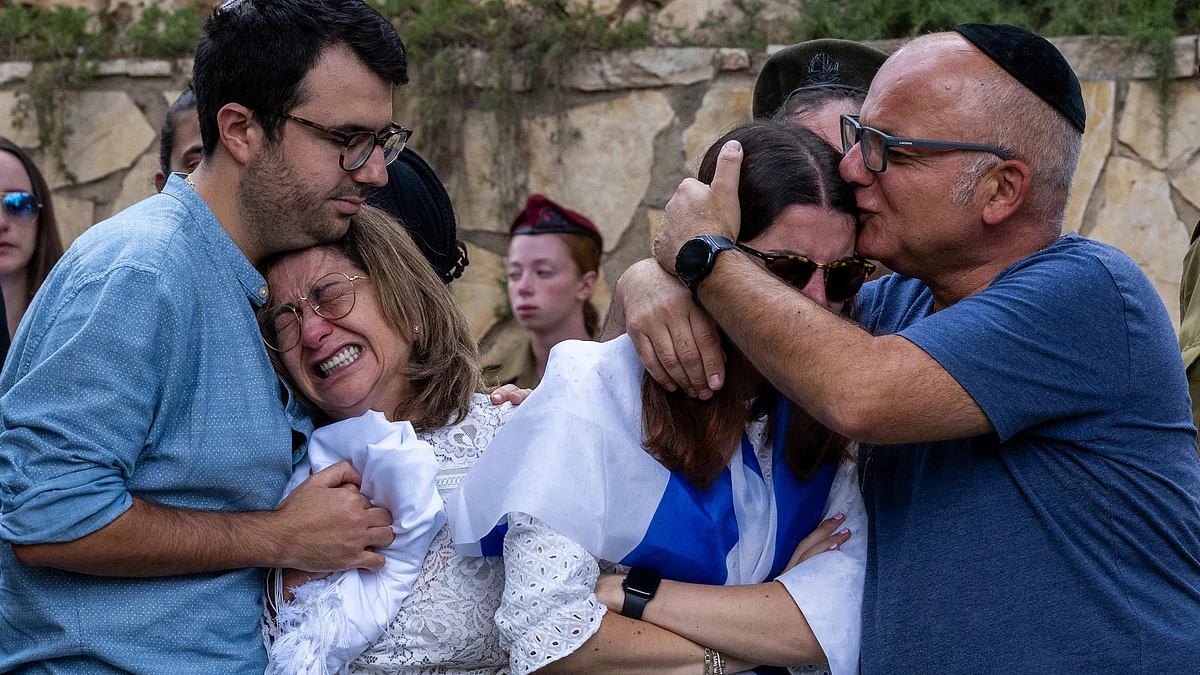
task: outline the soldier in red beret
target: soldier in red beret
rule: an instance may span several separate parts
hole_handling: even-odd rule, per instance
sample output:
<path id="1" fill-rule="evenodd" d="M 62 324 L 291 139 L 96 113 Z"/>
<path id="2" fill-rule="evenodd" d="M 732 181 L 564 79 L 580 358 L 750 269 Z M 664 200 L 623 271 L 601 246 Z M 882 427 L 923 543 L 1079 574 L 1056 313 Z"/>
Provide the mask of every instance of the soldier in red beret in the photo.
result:
<path id="1" fill-rule="evenodd" d="M 512 223 L 507 272 L 509 301 L 516 320 L 492 331 L 484 345 L 485 376 L 494 384 L 514 384 L 522 388 L 535 388 L 543 376 L 551 347 L 569 339 L 593 340 L 598 333 L 601 317 L 591 301 L 597 282 L 603 242 L 600 232 L 588 218 L 564 207 L 542 195 L 531 195 Z"/>

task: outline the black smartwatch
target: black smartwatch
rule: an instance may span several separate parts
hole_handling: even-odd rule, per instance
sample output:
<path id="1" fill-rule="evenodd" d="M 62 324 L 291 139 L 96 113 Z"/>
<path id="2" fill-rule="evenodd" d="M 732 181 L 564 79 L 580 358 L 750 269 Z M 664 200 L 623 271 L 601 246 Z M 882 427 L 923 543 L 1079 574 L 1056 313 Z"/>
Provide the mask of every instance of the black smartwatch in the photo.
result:
<path id="1" fill-rule="evenodd" d="M 622 586 L 624 593 L 624 599 L 621 614 L 627 617 L 640 620 L 646 605 L 654 597 L 661 582 L 661 575 L 651 569 L 640 567 L 633 567 L 628 572 Z"/>
<path id="2" fill-rule="evenodd" d="M 697 294 L 699 284 L 710 274 L 715 264 L 717 256 L 720 252 L 736 248 L 736 244 L 727 238 L 713 235 L 702 235 L 686 241 L 677 254 L 675 262 L 675 271 L 680 280 L 690 289 L 694 296 Z"/>

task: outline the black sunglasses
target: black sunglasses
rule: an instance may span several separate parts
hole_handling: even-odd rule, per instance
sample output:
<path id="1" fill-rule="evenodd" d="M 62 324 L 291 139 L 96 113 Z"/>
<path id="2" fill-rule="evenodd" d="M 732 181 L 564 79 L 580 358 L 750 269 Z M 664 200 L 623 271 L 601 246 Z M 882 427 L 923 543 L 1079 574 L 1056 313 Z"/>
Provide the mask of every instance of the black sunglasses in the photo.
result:
<path id="1" fill-rule="evenodd" d="M 866 168 L 874 172 L 883 172 L 887 169 L 888 149 L 894 147 L 901 147 L 943 152 L 954 151 L 979 151 L 992 153 L 1004 160 L 1014 159 L 1011 154 L 999 148 L 987 145 L 897 137 L 891 136 L 871 127 L 861 126 L 856 115 L 841 115 L 841 135 L 843 154 L 848 154 L 854 145 L 861 143 L 863 161 Z"/>
<path id="2" fill-rule="evenodd" d="M 3 207 L 5 212 L 12 217 L 25 220 L 36 218 L 40 210 L 40 204 L 36 196 L 30 193 L 22 191 L 15 191 L 3 194 Z"/>
<path id="3" fill-rule="evenodd" d="M 837 260 L 827 263 L 818 263 L 800 255 L 785 255 L 764 253 L 739 243 L 735 245 L 741 250 L 764 261 L 769 272 L 799 290 L 803 289 L 811 280 L 817 270 L 823 270 L 826 298 L 833 302 L 844 302 L 853 298 L 866 280 L 876 269 L 875 265 L 856 255 L 848 259 Z"/>

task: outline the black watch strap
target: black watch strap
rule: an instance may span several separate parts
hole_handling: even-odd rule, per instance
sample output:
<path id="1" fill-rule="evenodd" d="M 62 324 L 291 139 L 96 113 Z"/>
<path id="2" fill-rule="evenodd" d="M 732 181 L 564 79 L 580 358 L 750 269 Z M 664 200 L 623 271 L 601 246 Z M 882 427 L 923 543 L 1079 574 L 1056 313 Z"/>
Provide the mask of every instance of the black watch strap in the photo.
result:
<path id="1" fill-rule="evenodd" d="M 632 567 L 622 583 L 624 598 L 621 614 L 627 617 L 640 620 L 646 606 L 654 597 L 661 581 L 661 576 L 656 571 L 641 567 Z"/>

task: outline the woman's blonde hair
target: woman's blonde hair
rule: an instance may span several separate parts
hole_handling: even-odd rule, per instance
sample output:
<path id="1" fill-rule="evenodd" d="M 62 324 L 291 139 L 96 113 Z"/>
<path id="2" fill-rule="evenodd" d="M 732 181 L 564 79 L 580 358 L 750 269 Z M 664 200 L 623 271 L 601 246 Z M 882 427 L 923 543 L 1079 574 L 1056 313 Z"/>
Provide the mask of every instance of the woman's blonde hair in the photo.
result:
<path id="1" fill-rule="evenodd" d="M 471 395 L 483 387 L 477 342 L 472 337 L 468 322 L 447 288 L 413 241 L 404 226 L 379 209 L 365 205 L 352 219 L 345 236 L 327 245 L 340 253 L 367 275 L 388 326 L 399 334 L 414 337 L 406 372 L 395 375 L 410 378 L 413 397 L 396 408 L 392 415 L 397 419 L 406 419 L 409 410 L 421 411 L 419 418 L 409 420 L 417 431 L 429 431 L 461 421 L 468 411 Z M 273 364 L 294 391 L 298 391 L 273 352 Z M 261 268 L 265 276 L 285 254 L 270 258 Z M 305 400 L 306 407 L 317 412 L 310 401 Z"/>

